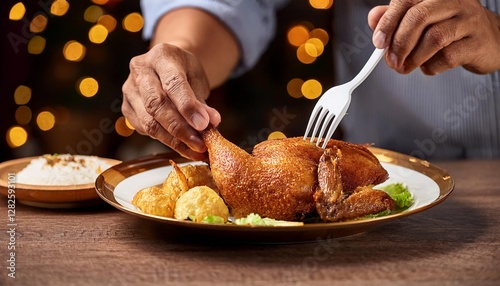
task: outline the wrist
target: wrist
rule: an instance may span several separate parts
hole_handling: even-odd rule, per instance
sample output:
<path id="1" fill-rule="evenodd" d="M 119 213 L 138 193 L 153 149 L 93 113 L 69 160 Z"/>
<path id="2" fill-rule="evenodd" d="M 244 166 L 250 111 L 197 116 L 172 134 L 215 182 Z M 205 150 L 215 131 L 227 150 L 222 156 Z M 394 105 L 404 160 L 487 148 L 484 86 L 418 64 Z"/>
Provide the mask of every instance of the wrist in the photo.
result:
<path id="1" fill-rule="evenodd" d="M 212 15 L 207 12 L 194 8 L 180 8 L 167 13 L 158 21 L 151 45 L 155 45 L 161 43 L 165 43 L 176 46 L 195 55 L 203 66 L 212 88 L 222 84 L 229 76 L 238 63 L 240 55 L 239 45 L 236 38 L 224 24 Z"/>

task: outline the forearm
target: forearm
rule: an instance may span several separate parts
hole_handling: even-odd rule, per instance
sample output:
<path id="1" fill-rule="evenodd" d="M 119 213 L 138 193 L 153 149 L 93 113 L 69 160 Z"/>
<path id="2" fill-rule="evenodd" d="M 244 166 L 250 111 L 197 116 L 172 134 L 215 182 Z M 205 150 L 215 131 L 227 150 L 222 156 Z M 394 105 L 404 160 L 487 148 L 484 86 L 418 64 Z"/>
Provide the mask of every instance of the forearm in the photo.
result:
<path id="1" fill-rule="evenodd" d="M 184 49 L 196 55 L 204 68 L 209 81 L 210 87 L 213 88 L 223 83 L 228 78 L 240 59 L 240 50 L 237 40 L 225 25 L 211 15 L 201 10 L 193 8 L 183 8 L 174 10 L 166 14 L 159 20 L 153 37 L 151 41 L 151 46 L 161 43 L 166 43 L 174 45 Z"/>

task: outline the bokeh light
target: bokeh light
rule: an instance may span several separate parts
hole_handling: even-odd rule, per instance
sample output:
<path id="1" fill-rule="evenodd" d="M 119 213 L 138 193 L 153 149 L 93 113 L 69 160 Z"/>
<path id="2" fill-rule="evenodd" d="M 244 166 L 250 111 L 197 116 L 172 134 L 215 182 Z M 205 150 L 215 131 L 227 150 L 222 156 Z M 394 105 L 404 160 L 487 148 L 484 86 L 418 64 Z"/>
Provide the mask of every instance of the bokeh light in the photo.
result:
<path id="1" fill-rule="evenodd" d="M 329 41 L 329 36 L 327 32 L 323 29 L 319 28 L 314 28 L 309 34 L 309 38 L 316 38 L 320 40 L 323 44 L 324 47 Z"/>
<path id="2" fill-rule="evenodd" d="M 121 116 L 123 117 L 119 117 L 115 123 L 115 129 L 118 134 L 124 137 L 127 137 L 133 134 L 134 132 L 134 130 L 130 128 L 129 127 L 125 118 L 125 117 Z"/>
<path id="3" fill-rule="evenodd" d="M 12 148 L 20 147 L 26 143 L 28 138 L 28 134 L 26 130 L 23 128 L 19 126 L 14 126 L 10 128 L 7 131 L 6 137 L 8 145 Z"/>
<path id="4" fill-rule="evenodd" d="M 91 42 L 98 44 L 102 43 L 106 40 L 108 33 L 108 32 L 107 28 L 100 24 L 95 24 L 89 31 L 89 38 Z"/>
<path id="5" fill-rule="evenodd" d="M 90 77 L 87 77 L 82 79 L 78 82 L 77 89 L 78 92 L 85 97 L 92 97 L 96 95 L 98 91 L 99 87 L 98 83 L 95 79 Z"/>
<path id="6" fill-rule="evenodd" d="M 283 133 L 279 131 L 275 131 L 271 133 L 270 133 L 268 137 L 269 140 L 275 139 L 286 138 L 286 135 Z"/>
<path id="7" fill-rule="evenodd" d="M 93 3 L 100 5 L 104 5 L 109 2 L 108 1 L 108 0 L 92 0 Z"/>
<path id="8" fill-rule="evenodd" d="M 55 124 L 55 116 L 49 111 L 42 111 L 37 115 L 36 122 L 39 129 L 43 131 L 47 131 L 53 128 Z"/>
<path id="9" fill-rule="evenodd" d="M 57 16 L 62 16 L 66 14 L 69 8 L 69 3 L 65 0 L 55 0 L 52 4 L 50 10 L 51 14 Z"/>
<path id="10" fill-rule="evenodd" d="M 323 53 L 324 49 L 324 47 L 322 41 L 316 38 L 310 38 L 312 39 L 308 39 L 304 45 L 304 48 L 307 54 L 312 57 L 318 57 Z"/>
<path id="11" fill-rule="evenodd" d="M 137 13 L 134 12 L 127 15 L 123 20 L 122 25 L 124 29 L 130 32 L 137 32 L 141 30 L 143 28 L 144 22 L 143 18 L 142 18 L 141 14 Z"/>
<path id="12" fill-rule="evenodd" d="M 322 86 L 320 82 L 314 79 L 310 79 L 305 82 L 302 86 L 301 90 L 304 96 L 305 97 L 309 99 L 315 99 L 319 97 L 322 93 Z"/>
<path id="13" fill-rule="evenodd" d="M 26 106 L 20 106 L 16 109 L 15 116 L 16 122 L 20 125 L 25 125 L 29 123 L 31 121 L 32 117 L 32 112 L 30 108 Z"/>
<path id="14" fill-rule="evenodd" d="M 128 120 L 128 119 L 125 118 L 125 123 L 129 129 L 134 130 L 135 130 L 135 129 Z"/>
<path id="15" fill-rule="evenodd" d="M 69 41 L 64 45 L 63 50 L 63 54 L 66 60 L 73 61 L 77 62 L 80 61 L 84 58 L 86 52 L 86 48 L 80 43 L 76 41 L 72 40 L 73 41 Z"/>
<path id="16" fill-rule="evenodd" d="M 26 10 L 26 9 L 23 3 L 21 2 L 16 3 L 11 9 L 9 13 L 9 19 L 12 20 L 16 20 L 14 21 L 20 20 L 24 17 Z"/>
<path id="17" fill-rule="evenodd" d="M 46 44 L 46 42 L 45 38 L 42 37 L 37 35 L 30 39 L 29 43 L 28 44 L 28 52 L 31 54 L 37 55 L 42 53 L 45 48 Z"/>
<path id="18" fill-rule="evenodd" d="M 97 23 L 103 26 L 107 29 L 108 33 L 110 33 L 116 28 L 117 22 L 115 18 L 113 16 L 109 15 L 103 15 L 98 19 Z"/>
<path id="19" fill-rule="evenodd" d="M 100 7 L 95 5 L 91 5 L 85 10 L 84 15 L 84 20 L 91 23 L 96 23 L 98 20 L 104 13 L 103 9 Z"/>
<path id="20" fill-rule="evenodd" d="M 30 100 L 31 99 L 32 91 L 30 87 L 23 85 L 21 85 L 17 87 L 14 93 L 14 99 L 16 104 L 21 105 L 27 104 Z"/>
<path id="21" fill-rule="evenodd" d="M 287 37 L 289 43 L 294 46 L 298 47 L 304 43 L 309 39 L 309 31 L 305 26 L 301 25 L 297 25 L 288 30 Z"/>
<path id="22" fill-rule="evenodd" d="M 303 96 L 301 89 L 302 86 L 304 82 L 303 80 L 298 78 L 294 78 L 287 83 L 287 91 L 290 96 L 294 98 L 299 98 Z"/>
<path id="23" fill-rule="evenodd" d="M 35 16 L 30 23 L 30 32 L 35 33 L 39 33 L 45 30 L 46 26 L 47 26 L 48 20 L 45 16 L 45 15 L 40 14 L 36 16 Z"/>
<path id="24" fill-rule="evenodd" d="M 122 34 L 111 37 L 110 33 L 121 28 L 129 32 L 138 32 L 144 28 L 144 19 L 140 13 L 130 13 L 137 10 L 119 9 L 121 1 L 95 0 L 80 3 L 67 0 L 49 0 L 29 5 L 22 2 L 12 1 L 9 17 L 12 21 L 22 20 L 23 23 L 12 23 L 13 27 L 23 25 L 23 33 L 30 33 L 19 46 L 22 52 L 36 55 L 43 54 L 41 57 L 28 56 L 36 62 L 45 62 L 52 58 L 54 65 L 43 65 L 52 70 L 59 82 L 47 82 L 47 86 L 63 90 L 62 103 L 60 107 L 56 107 L 51 97 L 45 101 L 46 92 L 32 92 L 30 87 L 18 84 L 26 82 L 23 78 L 17 83 L 13 83 L 13 87 L 19 86 L 14 93 L 15 104 L 9 114 L 11 118 L 6 127 L 17 125 L 10 129 L 5 138 L 11 147 L 18 147 L 31 140 L 31 134 L 39 130 L 51 130 L 56 124 L 60 126 L 64 121 L 71 125 L 75 119 L 72 113 L 76 105 L 83 101 L 92 107 L 106 101 L 106 97 L 90 100 L 85 98 L 95 96 L 108 89 L 108 79 L 101 71 L 93 72 L 92 67 L 102 68 L 98 65 L 109 57 L 109 49 L 115 49 L 114 42 L 116 38 L 121 38 Z M 292 52 L 296 51 L 298 60 L 291 65 L 289 70 L 297 73 L 286 74 L 284 78 L 292 80 L 283 83 L 290 98 L 316 98 L 322 94 L 322 86 L 316 79 L 304 82 L 302 73 L 311 78 L 310 70 L 321 72 L 325 70 L 321 62 L 315 63 L 318 57 L 329 50 L 325 47 L 329 41 L 329 34 L 324 30 L 313 26 L 317 19 L 310 19 L 311 23 L 306 20 L 288 24 L 287 43 Z M 115 120 L 115 129 L 118 135 L 125 137 L 130 136 L 135 132 L 129 121 L 124 116 Z M 332 1 L 310 0 L 310 5 L 316 9 L 325 9 Z M 269 134 L 269 139 L 285 137 L 284 133 L 277 131 Z M 38 109 L 41 102 L 51 107 L 50 111 Z M 62 57 L 50 53 L 54 50 L 63 54 L 65 61 L 59 59 Z M 31 87 L 35 89 L 39 88 L 40 84 L 28 81 Z M 316 63 L 302 70 L 300 65 Z M 331 15 L 322 11 L 314 11 L 315 14 Z M 301 4 L 311 10 L 306 1 Z M 99 46 L 89 44 L 89 41 L 96 44 L 107 43 Z M 70 88 L 75 88 L 79 95 L 72 92 Z M 42 136 L 52 136 L 51 132 Z M 61 107 L 67 103 L 70 107 Z M 49 96 L 56 96 L 57 91 Z M 281 92 L 285 92 L 282 85 Z M 65 16 L 60 18 L 55 16 Z"/>
<path id="25" fill-rule="evenodd" d="M 333 4 L 334 0 L 309 0 L 310 5 L 314 8 L 317 9 L 329 9 Z"/>
<path id="26" fill-rule="evenodd" d="M 306 45 L 304 44 L 302 44 L 297 50 L 296 55 L 297 53 L 297 59 L 301 62 L 305 64 L 309 64 L 313 63 L 316 59 L 317 58 L 310 55 L 309 55 L 306 49 Z"/>

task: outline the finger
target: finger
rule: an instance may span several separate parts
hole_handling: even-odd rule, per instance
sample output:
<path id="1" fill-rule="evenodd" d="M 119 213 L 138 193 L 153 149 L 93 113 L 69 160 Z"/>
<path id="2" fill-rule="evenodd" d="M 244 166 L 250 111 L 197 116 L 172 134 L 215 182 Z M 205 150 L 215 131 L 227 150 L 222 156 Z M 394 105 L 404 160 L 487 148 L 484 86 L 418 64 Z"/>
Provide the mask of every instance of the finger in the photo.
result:
<path id="1" fill-rule="evenodd" d="M 461 22 L 455 18 L 454 18 L 437 23 L 431 26 L 424 32 L 424 34 L 409 56 L 408 56 L 403 64 L 403 73 L 408 73 L 414 69 L 422 65 L 433 57 L 442 49 L 448 46 L 454 42 L 459 41 L 468 35 L 468 29 L 459 23 Z"/>
<path id="2" fill-rule="evenodd" d="M 474 54 L 471 47 L 473 46 L 473 39 L 468 37 L 461 40 L 451 43 L 450 45 L 442 49 L 420 67 L 424 74 L 431 75 L 435 75 L 443 72 L 450 69 L 463 65 L 471 60 Z"/>
<path id="3" fill-rule="evenodd" d="M 184 143 L 195 151 L 204 152 L 206 147 L 197 131 L 190 126 L 177 110 L 177 107 L 172 102 L 172 98 L 179 97 L 186 97 L 184 94 L 168 97 L 163 88 L 160 80 L 158 74 L 165 73 L 171 70 L 177 71 L 180 68 L 173 66 L 168 61 L 160 60 L 152 61 L 156 64 L 152 67 L 145 65 L 140 60 L 131 62 L 131 71 L 140 71 L 133 74 L 136 79 L 137 93 L 141 96 L 129 96 L 130 105 L 134 107 L 139 120 L 139 132 L 145 133 L 171 147 L 168 142 L 171 141 L 171 136 L 178 138 Z M 146 59 L 146 63 L 151 61 Z"/>
<path id="4" fill-rule="evenodd" d="M 206 148 L 200 148 L 200 151 L 195 151 L 190 147 L 179 139 L 168 133 L 145 109 L 141 109 L 142 102 L 131 104 L 128 99 L 123 101 L 122 108 L 124 114 L 129 122 L 135 127 L 137 132 L 144 135 L 148 135 L 152 138 L 158 140 L 184 157 L 195 160 L 203 160 Z M 138 96 L 131 98 L 140 98 Z M 132 107 L 137 105 L 137 108 Z"/>
<path id="5" fill-rule="evenodd" d="M 138 133 L 148 135 L 154 139 L 161 141 L 166 144 L 164 139 L 168 136 L 166 131 L 154 118 L 154 117 L 149 114 L 144 107 L 142 101 L 141 96 L 128 93 L 124 96 L 124 100 L 122 104 L 122 112 L 126 117 L 128 121 L 132 124 Z"/>
<path id="6" fill-rule="evenodd" d="M 122 103 L 121 110 L 123 114 L 138 133 L 146 135 L 146 133 L 144 130 L 140 121 L 140 117 L 136 114 L 138 113 L 131 102 L 132 101 L 136 100 L 141 97 L 134 83 L 133 85 L 132 73 L 124 83 L 122 87 L 123 99 Z M 139 99 L 139 106 L 142 106 L 142 103 Z"/>
<path id="7" fill-rule="evenodd" d="M 191 159 L 196 161 L 200 161 L 204 159 L 205 157 L 205 153 L 203 152 L 197 152 L 193 150 L 177 138 L 173 137 L 169 137 L 169 139 L 170 139 L 166 145 L 170 147 L 182 156 L 186 158 Z"/>
<path id="8" fill-rule="evenodd" d="M 389 6 L 387 5 L 383 5 L 385 6 L 379 6 L 375 7 L 371 10 L 370 11 L 368 15 L 368 23 L 371 29 L 374 30 L 382 17 L 387 10 Z M 378 48 L 382 48 L 384 46 L 385 42 L 385 35 L 379 30 L 376 32 L 378 33 L 374 33 L 372 39 L 374 46 Z"/>
<path id="9" fill-rule="evenodd" d="M 123 100 L 121 109 L 123 114 L 131 125 L 134 127 L 135 131 L 136 131 L 141 134 L 146 135 L 146 134 L 136 113 L 134 109 L 124 95 L 124 100 Z"/>
<path id="10" fill-rule="evenodd" d="M 209 115 L 210 119 L 210 123 L 215 127 L 216 127 L 220 124 L 221 120 L 221 116 L 219 112 L 215 109 L 210 107 L 207 105 L 205 105 L 206 110 Z"/>
<path id="11" fill-rule="evenodd" d="M 167 131 L 169 135 L 179 139 L 182 142 L 188 146 L 195 151 L 200 152 L 206 151 L 206 147 L 198 131 L 188 124 L 186 121 L 174 106 L 167 99 L 167 103 L 159 109 L 155 116 L 155 120 L 159 122 L 163 129 Z"/>
<path id="12" fill-rule="evenodd" d="M 402 66 L 406 59 L 418 44 L 421 38 L 427 33 L 430 26 L 452 18 L 457 12 L 454 8 L 443 5 L 438 1 L 425 1 L 410 7 L 393 35 L 388 54 L 389 66 L 397 70 L 402 69 Z M 456 39 L 449 33 L 441 35 L 447 31 L 439 31 L 440 26 L 436 26 L 431 33 L 436 33 L 436 38 L 441 36 L 445 37 L 439 44 L 449 43 Z"/>
<path id="13" fill-rule="evenodd" d="M 392 0 L 389 5 L 386 11 L 381 18 L 380 18 L 376 27 L 374 30 L 374 35 L 377 35 L 378 41 L 377 39 L 378 48 L 387 48 L 391 42 L 392 37 L 408 9 L 417 3 L 418 3 L 424 0 Z"/>
<path id="14" fill-rule="evenodd" d="M 198 91 L 206 94 L 200 94 L 200 98 L 204 98 L 208 97 L 208 90 L 202 90 L 199 86 L 201 85 L 196 79 L 205 77 L 207 88 L 208 82 L 201 66 L 193 56 L 175 47 L 176 48 L 172 48 L 173 53 L 169 55 L 170 61 L 154 61 L 154 68 L 158 74 L 161 82 L 161 86 L 163 91 L 188 123 L 194 128 L 199 131 L 203 130 L 209 125 L 209 116 L 201 103 L 193 91 L 190 81 L 194 83 Z"/>

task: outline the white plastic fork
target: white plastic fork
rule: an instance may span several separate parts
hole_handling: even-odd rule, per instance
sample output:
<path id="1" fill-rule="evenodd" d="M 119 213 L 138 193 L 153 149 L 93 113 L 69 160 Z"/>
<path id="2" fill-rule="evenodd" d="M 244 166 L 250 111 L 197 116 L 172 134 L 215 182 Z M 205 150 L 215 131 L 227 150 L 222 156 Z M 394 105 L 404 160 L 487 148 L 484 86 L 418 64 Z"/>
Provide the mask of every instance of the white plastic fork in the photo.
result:
<path id="1" fill-rule="evenodd" d="M 314 142 L 317 137 L 316 145 L 319 146 L 322 138 L 324 139 L 321 148 L 326 148 L 328 142 L 344 116 L 350 104 L 352 91 L 356 88 L 366 79 L 378 63 L 385 53 L 385 49 L 376 49 L 372 54 L 362 69 L 354 79 L 344 84 L 331 88 L 324 93 L 315 105 L 308 122 L 304 137 L 306 141 L 310 132 L 314 122 L 316 122 L 312 133 L 310 137 L 310 142 Z M 326 136 L 322 136 L 328 128 Z M 321 125 L 320 133 L 316 135 L 320 127 Z"/>

